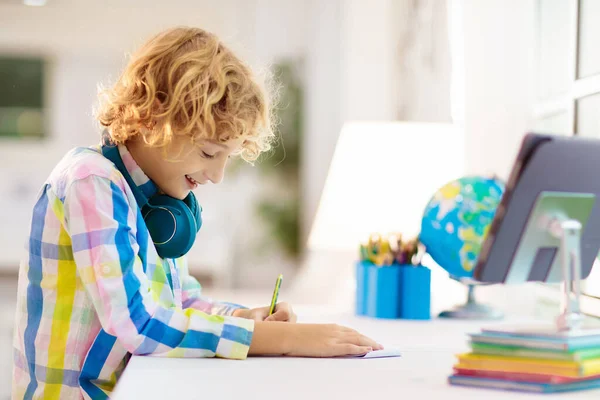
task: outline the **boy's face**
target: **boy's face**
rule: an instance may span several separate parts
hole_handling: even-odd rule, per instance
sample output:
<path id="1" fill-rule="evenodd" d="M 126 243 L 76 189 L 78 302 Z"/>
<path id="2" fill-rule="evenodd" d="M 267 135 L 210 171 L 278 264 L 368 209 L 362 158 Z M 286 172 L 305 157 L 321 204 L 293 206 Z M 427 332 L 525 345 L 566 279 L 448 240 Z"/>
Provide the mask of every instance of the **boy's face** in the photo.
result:
<path id="1" fill-rule="evenodd" d="M 192 150 L 192 145 L 186 137 L 176 137 L 167 149 L 168 159 L 163 158 L 163 149 L 146 147 L 140 140 L 128 145 L 129 150 L 140 167 L 157 186 L 166 194 L 174 198 L 183 199 L 199 185 L 209 182 L 216 184 L 222 181 L 224 174 L 224 170 L 230 155 L 241 147 L 243 142 L 241 138 L 231 139 L 223 143 L 206 140 Z"/>

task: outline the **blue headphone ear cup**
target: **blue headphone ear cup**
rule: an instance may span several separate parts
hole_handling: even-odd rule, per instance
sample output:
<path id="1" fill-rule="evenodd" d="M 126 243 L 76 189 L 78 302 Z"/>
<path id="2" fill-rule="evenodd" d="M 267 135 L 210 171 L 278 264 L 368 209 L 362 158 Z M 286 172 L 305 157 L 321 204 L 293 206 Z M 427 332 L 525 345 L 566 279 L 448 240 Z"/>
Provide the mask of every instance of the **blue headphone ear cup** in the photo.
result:
<path id="1" fill-rule="evenodd" d="M 177 258 L 186 254 L 191 248 L 194 243 L 197 234 L 195 218 L 188 205 L 180 200 L 164 195 L 159 195 L 151 198 L 148 204 L 142 211 L 144 219 L 156 248 L 160 257 L 165 258 Z"/>
<path id="2" fill-rule="evenodd" d="M 163 258 L 179 258 L 188 252 L 194 243 L 197 234 L 202 224 L 201 215 L 201 208 L 192 192 L 182 201 L 166 195 L 158 195 L 148 199 L 137 186 L 129 174 L 122 160 L 117 146 L 110 144 L 108 142 L 102 146 L 102 154 L 108 159 L 113 162 L 123 175 L 131 189 L 141 210 L 142 215 L 159 256 Z"/>
<path id="3" fill-rule="evenodd" d="M 189 207 L 190 211 L 193 216 L 196 223 L 196 232 L 198 232 L 202 225 L 201 213 L 202 209 L 197 200 L 193 192 L 190 192 L 183 201 Z"/>

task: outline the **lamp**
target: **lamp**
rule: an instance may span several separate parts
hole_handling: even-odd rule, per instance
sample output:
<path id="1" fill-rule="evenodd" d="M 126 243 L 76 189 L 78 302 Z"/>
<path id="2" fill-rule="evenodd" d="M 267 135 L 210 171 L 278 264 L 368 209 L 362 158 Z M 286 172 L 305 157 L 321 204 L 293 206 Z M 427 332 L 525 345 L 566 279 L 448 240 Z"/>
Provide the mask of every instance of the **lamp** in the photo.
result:
<path id="1" fill-rule="evenodd" d="M 373 232 L 385 233 L 398 232 L 408 235 L 418 234 L 424 209 L 430 198 L 440 186 L 462 175 L 464 171 L 464 141 L 460 131 L 455 125 L 438 123 L 392 122 L 349 122 L 344 125 L 338 140 L 312 228 L 309 235 L 307 257 L 292 289 L 297 296 L 309 294 L 312 301 L 348 309 L 353 305 L 355 283 L 353 266 L 358 256 L 359 245 Z"/>

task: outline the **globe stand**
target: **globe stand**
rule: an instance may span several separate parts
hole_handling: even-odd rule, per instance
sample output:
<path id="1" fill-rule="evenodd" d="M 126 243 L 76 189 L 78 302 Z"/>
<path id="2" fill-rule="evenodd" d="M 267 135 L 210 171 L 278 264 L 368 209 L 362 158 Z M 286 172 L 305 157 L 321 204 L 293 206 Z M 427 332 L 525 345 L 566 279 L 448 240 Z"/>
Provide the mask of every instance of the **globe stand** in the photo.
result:
<path id="1" fill-rule="evenodd" d="M 439 315 L 440 318 L 463 319 L 467 320 L 498 320 L 503 318 L 504 316 L 502 312 L 494 308 L 484 304 L 478 303 L 475 298 L 475 287 L 478 285 L 474 282 L 460 282 L 467 285 L 468 289 L 467 301 L 465 304 L 457 306 L 450 310 L 442 311 Z"/>

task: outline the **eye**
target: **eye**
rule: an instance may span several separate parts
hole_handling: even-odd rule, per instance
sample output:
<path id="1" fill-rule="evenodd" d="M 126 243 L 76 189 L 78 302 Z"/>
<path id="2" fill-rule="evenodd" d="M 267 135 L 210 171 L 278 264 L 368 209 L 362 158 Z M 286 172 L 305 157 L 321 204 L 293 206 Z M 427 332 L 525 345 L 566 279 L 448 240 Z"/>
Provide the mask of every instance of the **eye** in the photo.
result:
<path id="1" fill-rule="evenodd" d="M 213 155 L 209 154 L 204 151 L 201 151 L 202 158 L 203 157 L 209 159 L 211 159 L 215 157 L 215 155 Z"/>

